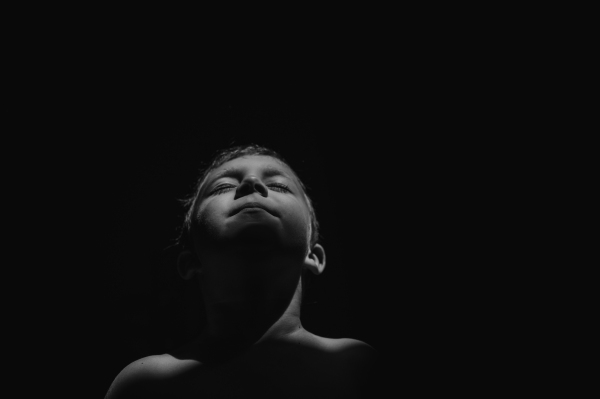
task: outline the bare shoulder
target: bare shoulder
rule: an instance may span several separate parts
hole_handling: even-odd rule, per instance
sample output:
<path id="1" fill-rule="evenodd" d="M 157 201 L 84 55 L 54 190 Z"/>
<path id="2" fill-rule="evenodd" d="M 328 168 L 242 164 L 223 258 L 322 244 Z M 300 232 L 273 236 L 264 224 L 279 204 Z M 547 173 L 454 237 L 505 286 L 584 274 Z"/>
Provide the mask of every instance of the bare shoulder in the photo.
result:
<path id="1" fill-rule="evenodd" d="M 328 338 L 315 336 L 320 344 L 327 350 L 337 354 L 373 358 L 377 357 L 378 352 L 370 345 L 365 342 L 356 339 L 348 338 Z"/>
<path id="2" fill-rule="evenodd" d="M 382 365 L 379 352 L 366 342 L 360 340 L 349 338 L 341 338 L 337 339 L 318 337 L 317 340 L 326 352 L 330 353 L 330 361 L 325 361 L 321 363 L 327 366 L 321 372 L 330 376 L 331 380 L 337 381 L 339 386 L 351 387 L 352 394 L 348 393 L 349 397 L 383 397 L 388 396 L 379 391 L 381 372 L 380 372 Z"/>
<path id="3" fill-rule="evenodd" d="M 180 360 L 168 354 L 150 356 L 139 359 L 131 363 L 122 370 L 117 376 L 113 382 L 105 398 L 106 399 L 134 398 L 141 397 L 147 398 L 160 397 L 161 393 L 168 384 L 168 382 L 188 369 L 197 365 L 198 362 L 190 360 Z"/>
<path id="4" fill-rule="evenodd" d="M 329 338 L 314 336 L 319 347 L 324 351 L 332 356 L 339 365 L 339 367 L 345 368 L 360 369 L 371 367 L 377 363 L 379 358 L 379 353 L 370 345 L 360 340 L 349 338 Z"/>

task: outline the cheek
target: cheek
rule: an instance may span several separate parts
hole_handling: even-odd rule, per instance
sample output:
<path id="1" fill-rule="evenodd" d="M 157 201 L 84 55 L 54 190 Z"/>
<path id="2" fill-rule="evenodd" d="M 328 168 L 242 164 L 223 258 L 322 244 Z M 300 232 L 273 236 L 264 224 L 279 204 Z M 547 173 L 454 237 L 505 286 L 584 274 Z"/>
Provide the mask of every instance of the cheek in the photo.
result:
<path id="1" fill-rule="evenodd" d="M 207 204 L 201 204 L 196 213 L 194 220 L 195 227 L 200 234 L 205 235 L 213 235 L 218 233 L 225 217 L 225 207 L 217 201 L 212 201 Z"/>
<path id="2" fill-rule="evenodd" d="M 285 215 L 284 220 L 284 229 L 286 230 L 286 234 L 295 241 L 300 240 L 304 242 L 310 237 L 310 218 L 308 212 L 301 208 L 295 207 L 290 209 Z"/>

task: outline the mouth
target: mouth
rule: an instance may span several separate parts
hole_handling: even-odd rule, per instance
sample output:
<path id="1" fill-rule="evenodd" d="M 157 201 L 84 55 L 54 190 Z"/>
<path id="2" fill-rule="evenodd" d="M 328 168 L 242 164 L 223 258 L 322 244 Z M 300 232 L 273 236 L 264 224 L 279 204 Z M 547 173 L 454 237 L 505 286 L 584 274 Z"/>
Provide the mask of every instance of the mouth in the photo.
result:
<path id="1" fill-rule="evenodd" d="M 248 202 L 236 208 L 232 211 L 231 216 L 235 215 L 245 210 L 263 210 L 274 216 L 277 216 L 276 213 L 264 205 L 257 202 Z"/>

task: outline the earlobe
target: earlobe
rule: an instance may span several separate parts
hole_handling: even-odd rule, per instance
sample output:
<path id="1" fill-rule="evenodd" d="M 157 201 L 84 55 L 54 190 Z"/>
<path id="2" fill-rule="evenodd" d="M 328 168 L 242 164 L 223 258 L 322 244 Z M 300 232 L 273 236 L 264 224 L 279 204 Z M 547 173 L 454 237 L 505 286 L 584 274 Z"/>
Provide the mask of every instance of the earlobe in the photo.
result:
<path id="1" fill-rule="evenodd" d="M 183 250 L 179 255 L 177 261 L 177 269 L 179 274 L 183 279 L 188 280 L 192 279 L 196 274 L 201 274 L 201 267 L 199 262 L 197 258 L 194 253 L 188 250 Z"/>
<path id="2" fill-rule="evenodd" d="M 322 273 L 325 267 L 326 261 L 325 251 L 323 247 L 319 244 L 315 244 L 312 249 L 307 256 L 305 262 L 305 267 L 313 273 L 313 274 L 318 275 Z"/>

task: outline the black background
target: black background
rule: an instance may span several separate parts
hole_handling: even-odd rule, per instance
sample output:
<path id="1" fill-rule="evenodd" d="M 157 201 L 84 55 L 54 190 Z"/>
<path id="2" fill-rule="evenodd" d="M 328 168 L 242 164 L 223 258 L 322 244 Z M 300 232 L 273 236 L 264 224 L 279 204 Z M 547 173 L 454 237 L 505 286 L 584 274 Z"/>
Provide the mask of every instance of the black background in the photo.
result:
<path id="1" fill-rule="evenodd" d="M 491 98 L 483 94 L 499 90 L 470 75 L 468 86 L 460 71 L 439 75 L 417 64 L 401 71 L 402 78 L 387 70 L 383 78 L 371 67 L 360 75 L 317 70 L 317 79 L 305 76 L 275 90 L 265 88 L 245 73 L 241 80 L 253 83 L 242 87 L 202 72 L 190 79 L 167 74 L 156 80 L 157 67 L 146 71 L 138 63 L 136 68 L 116 68 L 108 75 L 96 66 L 69 79 L 69 90 L 56 97 L 56 85 L 40 100 L 49 106 L 39 117 L 52 129 L 37 144 L 36 174 L 42 182 L 32 208 L 37 216 L 35 230 L 44 246 L 40 268 L 51 275 L 41 307 L 42 342 L 46 340 L 60 366 L 69 369 L 68 385 L 86 390 L 85 397 L 102 397 L 119 371 L 134 359 L 163 351 L 169 340 L 177 339 L 190 295 L 175 279 L 173 242 L 184 214 L 178 200 L 190 194 L 200 167 L 218 150 L 234 144 L 257 143 L 281 152 L 307 185 L 319 219 L 328 262 L 325 272 L 314 281 L 313 292 L 316 303 L 303 308 L 303 324 L 310 332 L 329 337 L 349 337 L 364 340 L 384 355 L 392 381 L 400 377 L 413 388 L 436 389 L 449 384 L 464 387 L 467 381 L 499 378 L 484 370 L 506 356 L 517 333 L 514 323 L 504 323 L 521 286 L 504 284 L 515 275 L 514 255 L 528 226 L 522 223 L 519 235 L 511 234 L 515 205 L 521 207 L 523 195 L 512 178 L 528 145 L 510 134 L 517 112 L 503 94 Z"/>
<path id="2" fill-rule="evenodd" d="M 563 198 L 590 184 L 573 182 L 593 157 L 584 155 L 585 140 L 570 148 L 566 142 L 589 103 L 569 115 L 564 105 L 576 101 L 568 87 L 578 87 L 579 66 L 564 21 L 545 17 L 542 10 L 423 7 L 423 12 L 399 11 L 308 10 L 311 17 L 294 21 L 284 11 L 267 23 L 242 15 L 250 27 L 240 26 L 230 13 L 193 15 L 194 21 L 151 15 L 154 9 L 54 10 L 29 10 L 7 38 L 14 52 L 7 55 L 8 117 L 12 122 L 1 140 L 9 189 L 5 190 L 9 240 L 5 260 L 8 317 L 4 330 L 15 335 L 3 342 L 17 353 L 17 362 L 8 366 L 25 380 L 19 388 L 62 397 L 102 398 L 118 371 L 140 356 L 163 352 L 168 339 L 178 338 L 190 293 L 174 279 L 171 245 L 184 214 L 177 200 L 190 193 L 201 163 L 225 146 L 252 142 L 277 149 L 308 184 L 321 225 L 328 262 L 326 271 L 313 282 L 315 304 L 304 307 L 302 321 L 308 330 L 328 337 L 351 337 L 366 341 L 383 354 L 389 380 L 400 395 L 459 392 L 487 396 L 532 380 L 532 372 L 555 355 L 548 331 L 560 331 L 555 313 L 566 309 L 564 272 L 573 262 L 571 254 L 558 259 L 551 237 L 574 229 L 560 231 L 557 210 L 569 209 L 565 219 L 589 220 L 589 215 L 575 216 Z M 569 173 L 573 157 L 583 165 Z M 552 30 L 537 26 L 551 20 Z M 571 63 L 577 71 L 572 73 L 563 65 Z"/>

